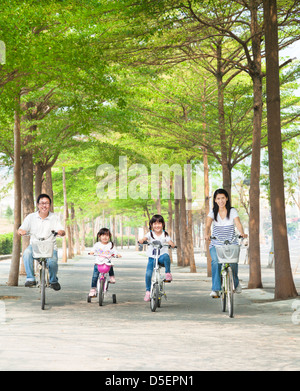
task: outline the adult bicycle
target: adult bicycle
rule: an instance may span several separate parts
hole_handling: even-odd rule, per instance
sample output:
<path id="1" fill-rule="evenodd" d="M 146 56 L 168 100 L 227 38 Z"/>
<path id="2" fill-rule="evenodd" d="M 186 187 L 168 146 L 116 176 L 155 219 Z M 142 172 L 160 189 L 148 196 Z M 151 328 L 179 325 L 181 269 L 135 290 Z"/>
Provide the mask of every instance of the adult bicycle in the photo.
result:
<path id="1" fill-rule="evenodd" d="M 233 273 L 232 264 L 237 264 L 239 261 L 240 248 L 242 241 L 237 244 L 235 239 L 243 239 L 243 236 L 235 235 L 231 241 L 225 240 L 222 245 L 215 245 L 216 250 L 218 258 L 218 263 L 222 265 L 221 270 L 221 290 L 220 294 L 222 311 L 224 312 L 228 311 L 229 318 L 234 318 L 234 295 L 236 288 L 234 284 L 234 278 Z M 211 237 L 211 239 L 216 239 L 222 242 L 221 240 L 216 237 Z"/>
<path id="2" fill-rule="evenodd" d="M 46 288 L 50 286 L 49 279 L 49 270 L 47 260 L 48 259 L 53 257 L 54 245 L 53 239 L 58 233 L 52 230 L 48 237 L 39 237 L 32 233 L 28 232 L 25 236 L 31 236 L 31 241 L 33 258 L 37 263 L 35 274 L 36 275 L 37 285 L 40 289 L 41 301 L 41 309 L 44 310 L 46 302 Z"/>
<path id="3" fill-rule="evenodd" d="M 165 290 L 165 283 L 169 283 L 162 274 L 161 269 L 163 266 L 159 264 L 158 259 L 159 261 L 160 252 L 163 247 L 174 248 L 178 247 L 173 247 L 168 244 L 161 244 L 161 242 L 157 240 L 150 243 L 146 241 L 142 244 L 153 246 L 153 256 L 155 260 L 151 281 L 150 298 L 150 307 L 152 312 L 156 311 L 157 307 L 161 307 L 161 303 L 163 296 L 167 301 L 167 296 Z"/>
<path id="4" fill-rule="evenodd" d="M 111 260 L 114 256 L 112 255 L 108 257 L 104 257 L 104 256 L 99 257 L 99 255 L 95 254 L 99 259 L 97 261 L 97 266 L 99 273 L 99 274 L 97 282 L 97 293 L 94 297 L 98 296 L 99 306 L 103 306 L 104 301 L 106 296 L 107 296 L 110 282 L 109 279 L 109 272 L 113 264 Z M 116 294 L 112 294 L 112 300 L 114 304 L 118 301 L 116 299 Z M 88 293 L 87 302 L 91 304 L 92 295 L 91 297 Z"/>

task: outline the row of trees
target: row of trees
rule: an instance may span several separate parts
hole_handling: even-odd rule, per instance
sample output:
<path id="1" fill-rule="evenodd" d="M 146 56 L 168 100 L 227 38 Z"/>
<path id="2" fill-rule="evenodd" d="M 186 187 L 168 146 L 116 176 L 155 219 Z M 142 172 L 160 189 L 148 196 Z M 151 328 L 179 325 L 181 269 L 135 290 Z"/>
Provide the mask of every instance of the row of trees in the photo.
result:
<path id="1" fill-rule="evenodd" d="M 271 42 L 270 57 L 297 40 L 300 33 L 298 25 L 299 1 L 279 1 L 279 11 L 274 10 L 275 0 L 269 3 L 256 0 L 218 1 L 146 1 L 135 3 L 130 0 L 112 1 L 56 1 L 46 4 L 26 2 L 20 7 L 18 1 L 3 1 L 1 5 L 0 31 L 7 48 L 6 64 L 0 66 L 1 109 L 0 143 L 3 165 L 14 165 L 15 201 L 15 228 L 21 223 L 21 199 L 23 217 L 34 210 L 34 188 L 37 195 L 43 186 L 49 194 L 54 190 L 55 206 L 64 205 L 67 220 L 67 201 L 77 216 L 87 216 L 100 207 L 97 192 L 97 183 L 104 178 L 96 173 L 99 166 L 108 163 L 115 167 L 117 184 L 122 191 L 122 173 L 118 171 L 120 156 L 126 156 L 134 182 L 137 199 L 109 200 L 109 207 L 115 211 L 124 209 L 142 223 L 150 211 L 165 208 L 181 230 L 175 237 L 187 247 L 178 253 L 193 263 L 192 219 L 190 181 L 185 182 L 186 190 L 180 200 L 175 197 L 175 175 L 171 175 L 169 184 L 159 183 L 158 188 L 170 187 L 171 198 L 162 204 L 159 196 L 143 198 L 141 190 L 149 189 L 141 181 L 143 166 L 150 172 L 152 164 L 183 165 L 203 165 L 203 208 L 201 214 L 205 216 L 209 207 L 209 171 L 221 167 L 223 186 L 231 193 L 232 169 L 251 156 L 250 191 L 250 287 L 261 287 L 259 235 L 260 153 L 262 147 L 268 146 L 270 161 L 275 173 L 282 172 L 282 164 L 278 151 L 271 153 L 273 144 L 281 149 L 281 143 L 298 135 L 298 100 L 292 96 L 299 73 L 298 64 L 285 59 L 277 67 L 264 61 Z M 275 269 L 277 277 L 276 298 L 296 295 L 290 268 L 285 228 L 282 236 L 277 237 L 279 248 L 275 249 L 281 269 Z M 16 235 L 9 284 L 17 284 L 20 248 L 19 239 Z M 275 128 L 269 121 L 281 113 L 282 136 L 272 143 Z M 265 87 L 273 69 L 278 77 L 276 97 Z M 264 102 L 279 101 L 279 82 L 281 86 L 281 111 L 276 107 L 274 115 L 268 108 L 268 122 Z M 277 196 L 277 189 L 283 189 L 283 178 L 271 178 L 272 186 L 271 195 Z M 266 25 L 279 30 L 279 37 L 266 38 Z M 273 228 L 285 226 L 285 215 L 280 215 L 280 221 Z M 284 201 L 281 194 L 279 209 L 284 212 Z M 62 171 L 66 178 L 64 193 Z"/>

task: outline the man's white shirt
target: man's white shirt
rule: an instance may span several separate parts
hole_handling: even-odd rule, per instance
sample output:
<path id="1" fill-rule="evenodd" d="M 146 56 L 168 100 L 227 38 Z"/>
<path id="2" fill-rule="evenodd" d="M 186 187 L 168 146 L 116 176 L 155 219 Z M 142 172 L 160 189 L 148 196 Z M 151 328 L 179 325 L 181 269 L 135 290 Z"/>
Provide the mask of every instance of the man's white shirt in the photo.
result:
<path id="1" fill-rule="evenodd" d="M 57 231 L 61 230 L 65 230 L 61 223 L 57 215 L 49 211 L 49 215 L 44 219 L 40 218 L 39 212 L 35 212 L 26 216 L 20 228 L 21 229 L 40 238 L 47 238 L 50 234 L 52 230 Z M 57 250 L 56 242 L 56 238 L 53 236 L 54 249 Z M 32 244 L 32 236 L 30 242 Z"/>

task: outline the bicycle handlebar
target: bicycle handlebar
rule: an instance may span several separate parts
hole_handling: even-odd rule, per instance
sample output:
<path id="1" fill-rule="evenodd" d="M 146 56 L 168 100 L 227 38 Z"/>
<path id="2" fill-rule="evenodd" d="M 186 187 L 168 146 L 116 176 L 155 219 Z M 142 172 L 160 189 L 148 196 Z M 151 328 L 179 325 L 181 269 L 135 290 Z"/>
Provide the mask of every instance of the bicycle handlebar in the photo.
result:
<path id="1" fill-rule="evenodd" d="M 100 254 L 94 254 L 96 253 L 92 254 L 89 252 L 88 251 L 88 255 L 91 255 L 100 257 L 108 259 L 111 258 L 117 258 L 117 256 L 115 255 L 111 255 L 108 257 L 104 256 Z"/>
<path id="2" fill-rule="evenodd" d="M 214 239 L 219 240 L 219 241 L 224 243 L 225 244 L 230 244 L 232 243 L 235 238 L 242 239 L 247 239 L 245 238 L 241 235 L 235 235 L 233 239 L 232 240 L 233 241 L 228 240 L 223 241 L 218 238 L 214 236 L 210 236 L 210 239 Z"/>
<path id="3" fill-rule="evenodd" d="M 34 236 L 37 240 L 42 241 L 48 240 L 52 235 L 53 235 L 55 238 L 58 234 L 59 233 L 54 230 L 52 230 L 48 237 L 44 237 L 40 238 L 36 236 L 36 235 L 30 232 L 25 233 L 27 234 L 22 235 L 23 237 Z"/>
<path id="4" fill-rule="evenodd" d="M 155 243 L 154 242 L 150 242 L 144 241 L 143 243 L 137 242 L 139 245 L 155 245 Z M 164 244 L 162 245 L 161 243 L 159 244 L 163 247 L 168 247 L 169 249 L 172 248 L 174 249 L 178 247 L 176 246 L 172 247 L 172 246 L 168 244 Z"/>

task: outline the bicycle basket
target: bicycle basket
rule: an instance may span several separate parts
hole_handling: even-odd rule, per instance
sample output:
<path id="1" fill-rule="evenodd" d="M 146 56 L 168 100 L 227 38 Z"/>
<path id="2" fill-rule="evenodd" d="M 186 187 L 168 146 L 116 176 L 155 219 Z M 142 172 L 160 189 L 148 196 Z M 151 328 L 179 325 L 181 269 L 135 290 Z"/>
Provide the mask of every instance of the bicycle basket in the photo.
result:
<path id="1" fill-rule="evenodd" d="M 218 259 L 218 263 L 238 263 L 239 259 L 240 247 L 239 245 L 229 244 L 228 245 L 216 246 L 216 248 Z"/>
<path id="2" fill-rule="evenodd" d="M 33 254 L 33 258 L 37 259 L 40 258 L 52 258 L 53 255 L 54 245 L 53 241 L 48 241 L 33 241 L 32 244 Z"/>

